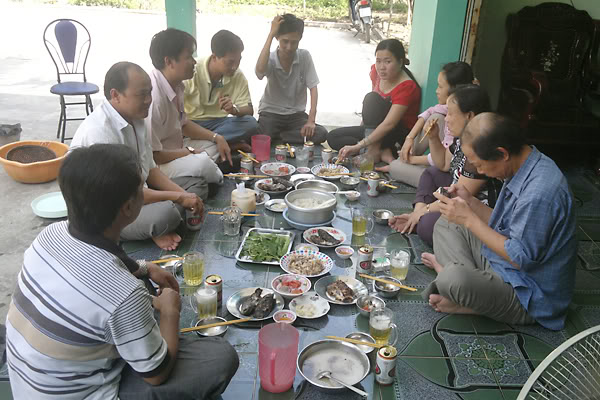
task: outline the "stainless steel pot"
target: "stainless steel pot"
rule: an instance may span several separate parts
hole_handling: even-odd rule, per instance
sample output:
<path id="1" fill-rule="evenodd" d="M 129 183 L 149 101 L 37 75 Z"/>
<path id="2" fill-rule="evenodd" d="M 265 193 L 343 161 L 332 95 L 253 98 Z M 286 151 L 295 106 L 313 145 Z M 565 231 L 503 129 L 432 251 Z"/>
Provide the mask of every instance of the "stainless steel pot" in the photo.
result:
<path id="1" fill-rule="evenodd" d="M 337 186 L 333 183 L 323 180 L 318 180 L 310 180 L 298 183 L 295 187 L 297 189 L 311 189 L 329 193 L 335 193 L 339 190 Z"/>
<path id="2" fill-rule="evenodd" d="M 335 210 L 337 203 L 336 196 L 332 194 L 323 191 L 311 189 L 300 189 L 288 193 L 285 197 L 285 202 L 288 207 L 287 215 L 289 219 L 300 224 L 320 224 L 328 221 L 333 218 L 333 211 Z M 301 208 L 293 204 L 293 200 L 307 198 L 316 199 L 324 202 L 333 200 L 333 202 L 327 207 L 312 209 Z"/>

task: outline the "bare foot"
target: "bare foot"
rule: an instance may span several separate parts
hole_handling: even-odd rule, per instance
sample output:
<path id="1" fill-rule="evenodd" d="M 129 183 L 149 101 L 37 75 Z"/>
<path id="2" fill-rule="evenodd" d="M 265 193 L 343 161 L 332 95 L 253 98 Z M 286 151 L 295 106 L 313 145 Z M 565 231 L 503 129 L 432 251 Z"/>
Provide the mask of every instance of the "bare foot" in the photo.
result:
<path id="1" fill-rule="evenodd" d="M 244 142 L 236 142 L 238 143 L 233 143 L 230 147 L 232 151 L 236 151 L 239 150 L 246 152 L 251 152 L 252 150 L 250 145 Z"/>
<path id="2" fill-rule="evenodd" d="M 381 152 L 381 161 L 386 163 L 389 164 L 393 161 L 395 160 L 395 159 L 392 153 L 392 150 L 388 149 L 386 149 Z"/>
<path id="3" fill-rule="evenodd" d="M 430 268 L 435 270 L 439 274 L 443 268 L 443 267 L 437 260 L 434 254 L 433 254 L 425 252 L 420 255 L 424 265 Z"/>
<path id="4" fill-rule="evenodd" d="M 390 165 L 386 165 L 381 167 L 376 167 L 375 170 L 381 172 L 389 172 L 390 170 Z"/>
<path id="5" fill-rule="evenodd" d="M 477 314 L 475 311 L 469 308 L 461 306 L 444 297 L 440 295 L 434 294 L 429 295 L 429 304 L 435 311 L 440 312 L 451 314 Z"/>
<path id="6" fill-rule="evenodd" d="M 169 233 L 156 237 L 152 237 L 152 239 L 159 248 L 170 251 L 175 250 L 178 246 L 181 240 L 181 238 L 178 234 L 174 232 Z"/>

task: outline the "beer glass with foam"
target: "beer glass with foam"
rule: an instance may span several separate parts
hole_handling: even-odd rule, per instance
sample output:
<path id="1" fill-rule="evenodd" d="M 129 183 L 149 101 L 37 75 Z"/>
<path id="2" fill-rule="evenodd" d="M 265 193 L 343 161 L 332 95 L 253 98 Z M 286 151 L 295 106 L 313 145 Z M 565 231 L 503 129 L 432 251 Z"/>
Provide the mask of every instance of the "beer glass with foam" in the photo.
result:
<path id="1" fill-rule="evenodd" d="M 369 330 L 370 334 L 375 340 L 377 344 L 386 344 L 394 346 L 399 336 L 399 332 L 397 326 L 393 322 L 393 311 L 387 307 L 371 310 L 369 322 Z M 393 341 L 389 338 L 393 336 Z"/>

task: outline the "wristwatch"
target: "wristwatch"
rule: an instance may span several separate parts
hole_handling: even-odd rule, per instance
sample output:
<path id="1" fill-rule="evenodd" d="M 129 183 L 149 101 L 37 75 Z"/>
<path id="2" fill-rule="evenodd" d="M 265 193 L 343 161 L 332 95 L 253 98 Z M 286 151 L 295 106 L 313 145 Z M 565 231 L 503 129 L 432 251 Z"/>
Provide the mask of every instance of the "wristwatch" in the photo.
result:
<path id="1" fill-rule="evenodd" d="M 235 112 L 236 113 L 232 114 L 236 116 L 239 115 L 240 112 L 238 107 L 234 104 L 232 106 Z"/>
<path id="2" fill-rule="evenodd" d="M 186 146 L 185 148 L 192 154 L 196 153 L 195 152 L 195 149 L 194 148 L 190 146 Z"/>

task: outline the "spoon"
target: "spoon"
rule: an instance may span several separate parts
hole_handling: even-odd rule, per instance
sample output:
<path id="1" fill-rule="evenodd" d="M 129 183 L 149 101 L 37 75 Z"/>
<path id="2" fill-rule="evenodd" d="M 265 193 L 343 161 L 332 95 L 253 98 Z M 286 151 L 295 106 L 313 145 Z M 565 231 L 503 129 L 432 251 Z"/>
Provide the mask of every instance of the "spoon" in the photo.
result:
<path id="1" fill-rule="evenodd" d="M 336 202 L 336 201 L 335 197 L 334 199 L 330 199 L 321 204 L 317 207 L 316 207 L 317 209 L 329 207 L 330 206 Z"/>
<path id="2" fill-rule="evenodd" d="M 347 384 L 331 376 L 331 372 L 329 371 L 321 371 L 317 376 L 318 379 L 322 379 L 326 377 L 327 378 L 347 388 L 360 395 L 368 398 L 368 393 L 361 390 L 353 386 Z"/>

